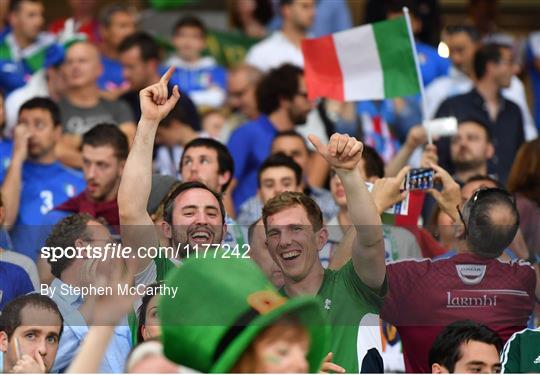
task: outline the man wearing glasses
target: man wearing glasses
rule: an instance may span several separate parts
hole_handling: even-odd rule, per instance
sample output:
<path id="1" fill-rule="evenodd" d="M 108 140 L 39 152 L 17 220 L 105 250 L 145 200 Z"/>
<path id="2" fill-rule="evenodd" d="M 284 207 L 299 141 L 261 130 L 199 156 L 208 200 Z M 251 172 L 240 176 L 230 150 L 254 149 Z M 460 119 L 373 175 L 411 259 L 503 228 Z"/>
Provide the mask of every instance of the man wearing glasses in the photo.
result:
<path id="1" fill-rule="evenodd" d="M 496 331 L 505 342 L 513 333 L 526 327 L 529 317 L 533 310 L 535 297 L 540 300 L 540 290 L 535 272 L 530 264 L 521 262 L 503 262 L 499 258 L 515 237 L 519 224 L 519 216 L 512 197 L 504 190 L 496 188 L 479 189 L 461 207 L 461 194 L 459 186 L 443 168 L 433 165 L 436 172 L 435 178 L 442 182 L 442 191 L 430 190 L 440 206 L 453 220 L 456 225 L 455 234 L 458 239 L 458 254 L 451 258 L 434 261 L 428 260 L 408 260 L 387 264 L 387 270 L 389 291 L 381 311 L 381 318 L 396 326 L 402 339 L 405 362 L 407 372 L 429 372 L 428 353 L 438 333 L 448 324 L 461 319 L 470 319 L 486 325 Z"/>

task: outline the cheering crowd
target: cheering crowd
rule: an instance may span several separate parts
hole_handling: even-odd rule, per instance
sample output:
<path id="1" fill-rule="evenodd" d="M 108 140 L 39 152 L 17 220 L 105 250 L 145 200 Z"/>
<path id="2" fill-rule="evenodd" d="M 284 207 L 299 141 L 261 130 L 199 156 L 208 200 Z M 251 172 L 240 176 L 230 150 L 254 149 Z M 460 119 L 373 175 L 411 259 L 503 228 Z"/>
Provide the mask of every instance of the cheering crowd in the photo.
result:
<path id="1" fill-rule="evenodd" d="M 440 12 L 437 1 L 409 0 L 366 1 L 367 22 L 403 17 L 402 8 L 407 5 L 427 105 L 418 95 L 347 103 L 309 96 L 301 41 L 353 28 L 349 6 L 345 0 L 236 0 L 226 3 L 234 36 L 251 40 L 245 54 L 235 62 L 210 54 L 213 32 L 198 16 L 182 11 L 169 36 L 143 31 L 138 22 L 144 13 L 122 2 L 104 5 L 95 0 L 69 0 L 71 17 L 46 24 L 44 13 L 48 0 L 0 0 L 0 372 L 27 373 L 63 372 L 80 373 L 249 373 L 540 372 L 540 139 L 540 39 L 535 32 L 521 45 L 497 28 L 467 22 L 438 29 Z M 422 121 L 454 116 L 458 127 L 445 132 Z M 432 45 L 442 39 L 450 55 L 443 59 Z M 524 88 L 522 67 L 534 86 L 531 94 Z M 471 15 L 479 6 L 496 2 L 470 0 Z M 164 11 L 170 4 L 155 0 L 150 5 Z"/>

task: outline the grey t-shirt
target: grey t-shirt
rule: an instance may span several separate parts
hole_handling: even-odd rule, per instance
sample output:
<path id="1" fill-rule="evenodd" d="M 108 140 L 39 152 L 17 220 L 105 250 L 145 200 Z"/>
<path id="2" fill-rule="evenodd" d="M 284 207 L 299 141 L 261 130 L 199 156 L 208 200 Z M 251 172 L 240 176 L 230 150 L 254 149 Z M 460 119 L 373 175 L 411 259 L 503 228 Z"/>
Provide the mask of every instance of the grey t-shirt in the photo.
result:
<path id="1" fill-rule="evenodd" d="M 417 241 L 413 234 L 406 229 L 396 226 L 383 224 L 383 235 L 385 246 L 385 257 L 386 261 L 393 261 L 405 259 L 422 259 L 421 250 Z M 342 240 L 345 234 L 336 215 L 326 224 L 329 236 L 328 243 L 333 244 L 332 253 Z"/>
<path id="2" fill-rule="evenodd" d="M 75 106 L 66 99 L 68 98 L 62 98 L 59 103 L 59 107 L 61 112 L 61 118 L 64 128 L 64 133 L 77 134 L 81 135 L 83 134 L 98 124 L 103 123 L 121 124 L 127 122 L 134 122 L 131 110 L 127 104 L 121 100 L 113 101 L 109 101 L 101 98 L 98 104 L 91 108 L 83 108 Z"/>

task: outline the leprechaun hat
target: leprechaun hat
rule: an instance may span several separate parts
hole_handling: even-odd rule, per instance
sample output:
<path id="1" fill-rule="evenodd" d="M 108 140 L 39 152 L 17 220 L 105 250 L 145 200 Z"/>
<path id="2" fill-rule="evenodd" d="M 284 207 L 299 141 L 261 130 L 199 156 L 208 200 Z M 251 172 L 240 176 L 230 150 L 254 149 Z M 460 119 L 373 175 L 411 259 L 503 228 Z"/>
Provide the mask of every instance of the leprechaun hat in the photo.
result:
<path id="1" fill-rule="evenodd" d="M 161 324 L 161 339 L 163 343 L 165 356 L 174 362 L 205 373 L 225 373 L 230 371 L 259 333 L 285 314 L 298 318 L 310 335 L 310 347 L 307 357 L 310 373 L 319 372 L 324 356 L 328 353 L 327 342 L 328 332 L 320 300 L 315 296 L 301 296 L 290 299 L 280 295 L 254 262 L 241 259 L 192 259 L 170 272 L 165 282 L 166 287 L 178 287 L 176 298 L 166 295 L 161 297 L 158 308 Z"/>

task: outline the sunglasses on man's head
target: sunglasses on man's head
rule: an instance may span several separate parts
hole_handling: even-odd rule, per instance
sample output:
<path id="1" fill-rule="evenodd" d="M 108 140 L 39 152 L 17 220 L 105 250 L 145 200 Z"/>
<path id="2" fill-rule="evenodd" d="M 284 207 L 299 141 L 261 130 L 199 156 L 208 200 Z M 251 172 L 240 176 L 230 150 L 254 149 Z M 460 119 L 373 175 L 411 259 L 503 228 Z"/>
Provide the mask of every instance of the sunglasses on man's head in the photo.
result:
<path id="1" fill-rule="evenodd" d="M 496 193 L 501 194 L 507 196 L 514 203 L 514 199 L 513 195 L 506 190 L 501 188 L 480 188 L 476 190 L 471 198 L 473 204 L 475 204 L 477 200 L 488 195 Z"/>
<path id="2" fill-rule="evenodd" d="M 472 201 L 470 211 L 472 211 L 477 201 L 488 195 L 495 194 L 501 194 L 507 196 L 514 203 L 514 199 L 513 195 L 506 190 L 501 188 L 478 188 L 470 199 L 471 203 Z M 459 204 L 456 208 L 458 212 L 460 219 L 464 226 L 465 231 L 465 235 L 468 235 L 468 228 L 463 216 L 461 209 L 460 209 Z"/>

